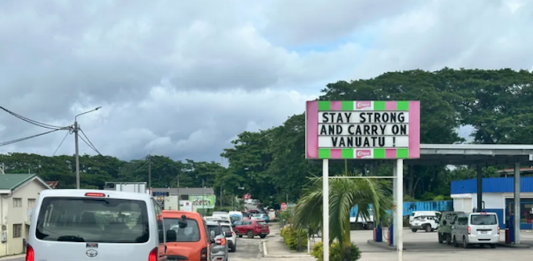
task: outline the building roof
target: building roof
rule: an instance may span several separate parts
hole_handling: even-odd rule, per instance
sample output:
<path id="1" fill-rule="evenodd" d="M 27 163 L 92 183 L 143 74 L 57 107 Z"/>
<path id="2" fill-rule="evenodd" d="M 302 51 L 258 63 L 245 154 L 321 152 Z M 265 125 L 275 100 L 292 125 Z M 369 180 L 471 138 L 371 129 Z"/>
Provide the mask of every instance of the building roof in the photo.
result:
<path id="1" fill-rule="evenodd" d="M 533 145 L 487 144 L 420 144 L 420 159 L 409 159 L 405 160 L 405 164 L 416 165 L 434 165 L 438 164 L 457 165 L 468 165 L 481 164 L 485 166 L 504 164 L 511 164 L 517 162 L 526 162 L 533 161 Z"/>
<path id="2" fill-rule="evenodd" d="M 213 188 L 207 188 L 207 186 L 204 190 L 204 188 L 179 188 L 179 194 L 182 195 L 201 195 L 205 193 L 206 194 L 214 194 L 214 192 Z M 177 195 L 178 193 L 178 189 L 176 188 L 152 188 L 153 193 L 164 193 L 168 192 L 171 195 Z"/>
<path id="3" fill-rule="evenodd" d="M 49 186 L 53 189 L 55 189 L 58 185 L 59 181 L 46 181 L 46 182 L 48 185 Z"/>
<path id="4" fill-rule="evenodd" d="M 34 178 L 38 178 L 36 174 L 0 174 L 0 190 L 14 190 L 21 186 L 30 180 Z"/>
<path id="5" fill-rule="evenodd" d="M 482 178 L 482 193 L 514 193 L 514 177 L 500 177 L 498 178 Z M 477 179 L 467 179 L 469 180 L 453 181 L 451 183 L 451 194 L 470 194 L 477 193 Z M 520 192 L 533 192 L 533 177 L 521 177 L 520 182 Z"/>

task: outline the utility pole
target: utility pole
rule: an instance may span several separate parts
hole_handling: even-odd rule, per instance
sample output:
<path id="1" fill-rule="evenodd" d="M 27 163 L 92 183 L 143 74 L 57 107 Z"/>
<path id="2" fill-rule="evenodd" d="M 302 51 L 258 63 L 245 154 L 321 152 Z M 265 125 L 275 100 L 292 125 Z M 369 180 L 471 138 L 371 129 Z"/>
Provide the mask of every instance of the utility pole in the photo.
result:
<path id="1" fill-rule="evenodd" d="M 74 125 L 75 144 L 75 154 L 76 172 L 76 188 L 79 189 L 80 189 L 80 183 L 79 164 L 79 152 L 78 129 L 79 129 L 78 125 L 77 120 L 75 120 Z"/>
<path id="2" fill-rule="evenodd" d="M 149 166 L 148 171 L 148 177 L 149 181 L 148 182 L 148 186 L 150 190 L 152 189 L 151 182 L 151 166 L 152 164 L 151 159 L 149 154 L 147 157 L 147 158 Z"/>
<path id="3" fill-rule="evenodd" d="M 202 179 L 202 212 L 205 217 L 205 188 L 204 179 Z"/>
<path id="4" fill-rule="evenodd" d="M 179 186 L 180 186 L 178 174 L 177 176 L 177 209 L 180 210 L 180 197 Z"/>
<path id="5" fill-rule="evenodd" d="M 220 201 L 219 199 L 220 203 L 220 207 L 222 208 L 223 207 L 222 200 L 222 185 L 220 188 Z"/>
<path id="6" fill-rule="evenodd" d="M 1 166 L 0 170 L 1 174 L 5 174 L 5 166 L 3 162 L 1 165 Z"/>
<path id="7" fill-rule="evenodd" d="M 76 171 L 76 183 L 77 189 L 80 189 L 80 182 L 79 163 L 79 145 L 78 140 L 79 130 L 79 126 L 77 121 L 77 117 L 98 110 L 102 107 L 100 106 L 96 108 L 76 115 L 75 118 L 73 129 L 73 131 L 75 135 L 75 151 Z"/>

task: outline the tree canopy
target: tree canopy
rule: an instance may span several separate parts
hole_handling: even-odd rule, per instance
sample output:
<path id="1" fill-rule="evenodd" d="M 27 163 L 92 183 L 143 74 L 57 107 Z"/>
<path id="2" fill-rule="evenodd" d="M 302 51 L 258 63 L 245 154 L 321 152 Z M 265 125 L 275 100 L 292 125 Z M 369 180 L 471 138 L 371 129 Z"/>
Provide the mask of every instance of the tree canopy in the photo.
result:
<path id="1" fill-rule="evenodd" d="M 465 142 L 458 134 L 458 128 L 467 125 L 473 127 L 472 137 L 467 142 L 491 144 L 533 144 L 533 73 L 525 70 L 517 71 L 509 69 L 489 70 L 444 68 L 437 71 L 414 70 L 385 73 L 374 78 L 330 83 L 321 91 L 320 100 L 421 100 L 421 143 L 448 144 Z M 242 133 L 232 142 L 232 147 L 224 150 L 220 156 L 228 159 L 229 164 L 227 168 L 215 162 L 176 161 L 164 156 L 151 156 L 152 166 L 152 187 L 174 187 L 179 176 L 181 187 L 200 187 L 204 179 L 205 185 L 222 191 L 228 195 L 241 195 L 249 191 L 253 196 L 272 206 L 286 201 L 295 202 L 300 197 L 309 177 L 321 175 L 321 162 L 305 160 L 305 118 L 303 113 L 291 116 L 281 125 L 269 129 Z M 101 188 L 106 181 L 148 181 L 147 159 L 126 161 L 109 156 L 94 156 L 82 155 L 80 161 L 82 188 Z M 428 200 L 450 195 L 450 181 L 474 177 L 474 171 L 463 167 L 452 171 L 442 166 L 413 166 L 404 172 L 404 179 L 406 199 L 411 198 Z M 7 155 L 0 155 L 0 163 L 5 163 L 7 173 L 36 173 L 46 180 L 58 180 L 63 188 L 75 187 L 75 169 L 73 156 L 62 156 L 48 157 L 34 154 L 12 153 Z M 371 166 L 363 161 L 348 161 L 348 172 L 366 175 L 391 175 L 392 165 Z M 330 174 L 340 174 L 344 172 L 344 162 L 331 161 Z M 495 176 L 498 168 L 507 167 L 485 168 L 484 175 Z"/>

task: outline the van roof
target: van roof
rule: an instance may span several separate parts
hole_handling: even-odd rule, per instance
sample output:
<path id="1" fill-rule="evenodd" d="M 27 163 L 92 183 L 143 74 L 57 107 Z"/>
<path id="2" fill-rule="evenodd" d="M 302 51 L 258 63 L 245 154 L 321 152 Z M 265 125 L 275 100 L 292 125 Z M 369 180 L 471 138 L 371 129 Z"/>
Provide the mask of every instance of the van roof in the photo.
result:
<path id="1" fill-rule="evenodd" d="M 113 198 L 128 199 L 148 201 L 152 198 L 149 194 L 138 193 L 117 191 L 102 190 L 70 189 L 49 189 L 39 192 L 40 197 L 85 197 L 85 193 L 103 193 L 107 197 Z"/>

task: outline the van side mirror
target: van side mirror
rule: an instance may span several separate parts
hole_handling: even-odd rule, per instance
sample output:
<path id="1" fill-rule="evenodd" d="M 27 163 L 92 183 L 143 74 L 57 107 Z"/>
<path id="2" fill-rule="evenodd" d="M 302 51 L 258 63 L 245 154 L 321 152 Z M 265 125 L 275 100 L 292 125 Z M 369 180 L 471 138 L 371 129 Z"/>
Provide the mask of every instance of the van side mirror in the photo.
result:
<path id="1" fill-rule="evenodd" d="M 175 230 L 168 230 L 166 233 L 166 238 L 167 242 L 176 242 L 177 238 L 177 235 Z"/>

